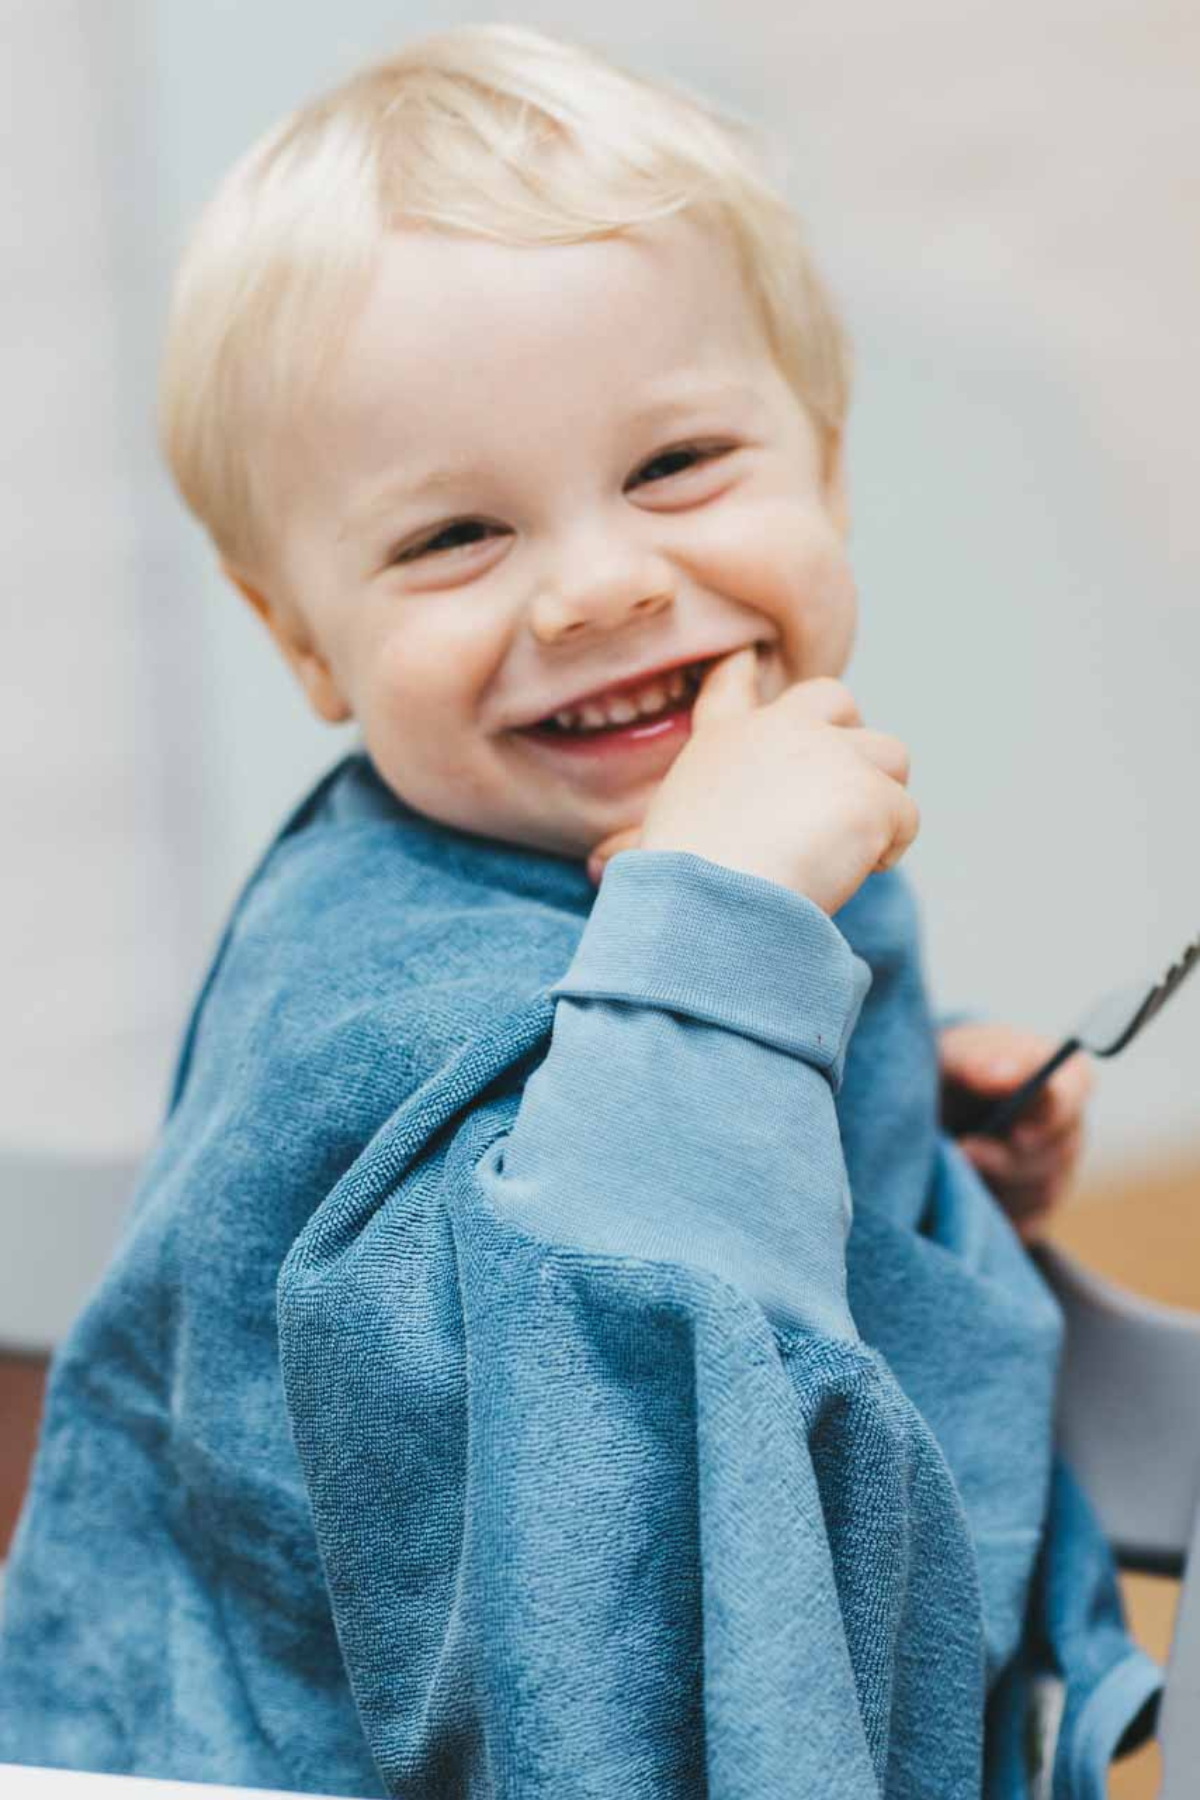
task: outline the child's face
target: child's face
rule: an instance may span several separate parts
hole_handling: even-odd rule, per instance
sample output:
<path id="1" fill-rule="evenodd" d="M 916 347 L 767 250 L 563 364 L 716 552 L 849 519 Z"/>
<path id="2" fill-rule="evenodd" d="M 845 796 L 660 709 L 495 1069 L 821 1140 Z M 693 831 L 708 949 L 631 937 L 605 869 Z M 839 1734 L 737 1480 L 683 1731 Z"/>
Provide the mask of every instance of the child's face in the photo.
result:
<path id="1" fill-rule="evenodd" d="M 383 243 L 374 287 L 349 339 L 336 390 L 283 466 L 277 547 L 270 570 L 234 579 L 264 615 L 322 717 L 356 717 L 377 772 L 399 797 L 427 815 L 475 833 L 580 857 L 613 831 L 636 824 L 687 735 L 687 713 L 636 738 L 561 741 L 526 729 L 579 698 L 629 677 L 759 643 L 762 700 L 807 677 L 841 674 L 849 658 L 857 615 L 839 476 L 824 477 L 816 432 L 763 343 L 728 250 L 688 221 L 671 220 L 636 237 L 529 248 L 428 232 L 394 234 Z"/>

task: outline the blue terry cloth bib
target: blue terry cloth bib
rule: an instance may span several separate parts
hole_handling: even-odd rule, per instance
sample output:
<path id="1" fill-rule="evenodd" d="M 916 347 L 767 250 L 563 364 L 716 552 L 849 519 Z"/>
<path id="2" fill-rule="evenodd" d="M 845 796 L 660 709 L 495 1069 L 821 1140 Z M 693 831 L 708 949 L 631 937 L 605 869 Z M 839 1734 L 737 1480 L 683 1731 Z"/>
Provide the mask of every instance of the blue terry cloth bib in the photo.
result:
<path id="1" fill-rule="evenodd" d="M 526 1229 L 491 1206 L 478 1170 L 512 1130 L 526 1081 L 548 1056 L 559 980 L 574 958 L 597 896 L 580 864 L 443 827 L 401 804 L 355 751 L 319 782 L 277 834 L 235 905 L 185 1032 L 167 1119 L 143 1168 L 112 1266 L 55 1359 L 33 1480 L 11 1559 L 0 1648 L 0 1760 L 361 1796 L 763 1800 L 1023 1800 L 1029 1793 L 1029 1715 L 1036 1682 L 1056 1674 L 1064 1697 L 1053 1765 L 1053 1800 L 1101 1800 L 1109 1758 L 1125 1730 L 1146 1731 L 1163 1675 L 1126 1635 L 1111 1557 L 1086 1499 L 1053 1449 L 1053 1407 L 1063 1324 L 1056 1303 L 977 1173 L 937 1126 L 937 1062 L 912 893 L 898 870 L 870 877 L 834 921 L 862 972 L 861 1011 L 831 1079 L 852 1207 L 844 1278 L 857 1338 L 775 1323 L 737 1283 L 685 1262 L 592 1250 Z M 702 920 L 708 964 L 748 953 L 735 876 L 696 857 L 631 851 L 609 864 L 604 891 L 632 906 L 643 886 L 680 903 L 663 921 L 662 992 L 692 992 L 698 947 L 670 919 Z M 613 1182 L 637 1182 L 636 1165 L 613 1143 Z"/>

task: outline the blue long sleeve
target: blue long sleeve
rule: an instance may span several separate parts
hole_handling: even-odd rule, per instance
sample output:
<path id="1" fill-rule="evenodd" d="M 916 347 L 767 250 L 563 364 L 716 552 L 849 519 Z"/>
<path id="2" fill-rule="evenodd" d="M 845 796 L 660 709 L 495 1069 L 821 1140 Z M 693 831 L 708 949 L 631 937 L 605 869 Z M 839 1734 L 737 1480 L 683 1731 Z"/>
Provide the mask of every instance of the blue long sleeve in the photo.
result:
<path id="1" fill-rule="evenodd" d="M 557 1005 L 549 1053 L 526 1085 L 513 1131 L 489 1150 L 478 1176 L 497 1213 L 550 1241 L 596 1252 L 687 1263 L 719 1274 L 757 1299 L 772 1321 L 855 1341 L 858 1335 L 847 1303 L 845 1247 L 851 1220 L 851 1199 L 834 1103 L 850 1035 L 871 982 L 870 970 L 816 903 L 777 884 L 683 852 L 626 852 L 612 859 L 571 966 L 551 990 Z"/>

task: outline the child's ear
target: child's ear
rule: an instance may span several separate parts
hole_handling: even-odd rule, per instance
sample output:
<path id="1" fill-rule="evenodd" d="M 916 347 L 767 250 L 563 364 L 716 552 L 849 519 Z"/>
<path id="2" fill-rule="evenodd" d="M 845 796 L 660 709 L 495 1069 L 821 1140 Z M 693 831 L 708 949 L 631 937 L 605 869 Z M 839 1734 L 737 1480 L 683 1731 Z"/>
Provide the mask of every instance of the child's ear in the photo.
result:
<path id="1" fill-rule="evenodd" d="M 293 611 L 272 603 L 266 594 L 226 563 L 221 563 L 222 572 L 241 593 L 265 624 L 303 689 L 314 712 L 329 723 L 339 723 L 352 717 L 351 709 L 342 696 L 327 662 L 316 647 L 303 619 Z"/>
<path id="2" fill-rule="evenodd" d="M 841 536 L 848 537 L 850 526 L 850 515 L 848 481 L 845 464 L 845 434 L 840 432 L 829 441 L 825 453 L 824 485 L 827 507 Z"/>

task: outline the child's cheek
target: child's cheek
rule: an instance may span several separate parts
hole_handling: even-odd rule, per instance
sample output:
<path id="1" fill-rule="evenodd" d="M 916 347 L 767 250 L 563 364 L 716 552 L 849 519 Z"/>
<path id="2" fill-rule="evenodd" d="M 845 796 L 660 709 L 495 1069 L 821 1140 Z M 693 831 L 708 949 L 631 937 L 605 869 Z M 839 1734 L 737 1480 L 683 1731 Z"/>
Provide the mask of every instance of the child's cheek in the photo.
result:
<path id="1" fill-rule="evenodd" d="M 792 681 L 818 675 L 840 675 L 850 657 L 857 621 L 857 593 L 842 539 L 820 509 L 778 504 L 757 508 L 742 517 L 721 541 L 712 545 L 703 576 L 707 586 L 763 615 L 774 624 L 783 647 L 787 678 Z"/>
<path id="2" fill-rule="evenodd" d="M 422 679 L 412 648 L 394 636 L 375 644 L 361 673 L 360 694 L 365 697 L 365 707 L 360 714 L 360 722 L 373 744 L 386 752 L 393 762 L 411 763 L 413 751 L 429 733 L 429 715 L 436 712 L 436 699 Z"/>
<path id="3" fill-rule="evenodd" d="M 452 711 L 451 696 L 446 692 L 447 674 L 458 666 L 450 648 L 442 655 L 417 631 L 396 629 L 376 646 L 370 677 L 376 707 L 385 711 L 394 728 L 411 735 L 426 728 L 429 720 L 441 718 L 444 722 Z"/>

